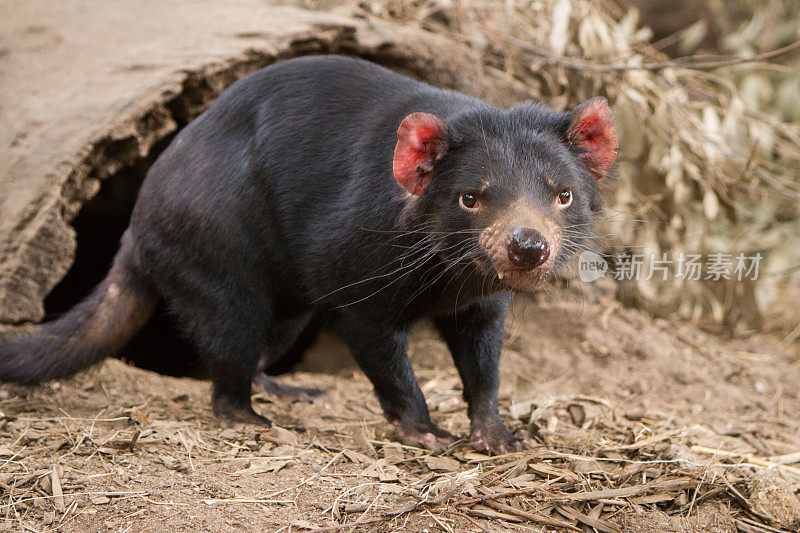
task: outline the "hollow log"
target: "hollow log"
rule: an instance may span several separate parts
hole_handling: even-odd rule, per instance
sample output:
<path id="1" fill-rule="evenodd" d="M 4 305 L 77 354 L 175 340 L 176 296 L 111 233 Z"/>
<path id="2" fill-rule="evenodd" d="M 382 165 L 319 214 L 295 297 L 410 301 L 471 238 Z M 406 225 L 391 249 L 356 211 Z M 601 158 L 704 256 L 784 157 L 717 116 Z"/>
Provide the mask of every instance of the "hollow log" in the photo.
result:
<path id="1" fill-rule="evenodd" d="M 255 70 L 284 59 L 307 54 L 336 53 L 360 56 L 419 79 L 482 97 L 501 105 L 526 99 L 526 89 L 484 66 L 477 51 L 420 29 L 352 16 L 344 11 L 318 12 L 292 7 L 269 5 L 261 0 L 205 1 L 119 0 L 111 3 L 92 0 L 14 0 L 5 3 L 0 23 L 0 85 L 3 94 L 0 109 L 0 332 L 42 320 L 45 315 L 44 299 L 69 270 L 75 258 L 76 232 L 70 223 L 110 176 L 147 158 L 158 144 L 197 116 L 231 83 Z"/>

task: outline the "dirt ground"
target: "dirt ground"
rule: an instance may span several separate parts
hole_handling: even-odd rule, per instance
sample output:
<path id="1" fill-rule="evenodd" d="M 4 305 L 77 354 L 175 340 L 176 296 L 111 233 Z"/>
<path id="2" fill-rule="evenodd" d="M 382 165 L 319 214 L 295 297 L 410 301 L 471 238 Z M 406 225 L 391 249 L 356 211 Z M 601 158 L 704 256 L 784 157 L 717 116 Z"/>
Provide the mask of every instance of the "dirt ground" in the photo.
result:
<path id="1" fill-rule="evenodd" d="M 280 377 L 281 382 L 324 388 L 328 395 L 312 404 L 282 404 L 261 397 L 255 407 L 281 427 L 220 429 L 208 408 L 209 386 L 206 382 L 160 376 L 113 360 L 76 377 L 37 388 L 3 386 L 0 390 L 0 529 L 40 531 L 350 531 L 343 524 L 362 524 L 357 531 L 800 531 L 800 391 L 800 349 L 765 335 L 721 340 L 688 324 L 654 320 L 635 310 L 624 309 L 596 288 L 550 288 L 538 297 L 517 301 L 503 360 L 502 412 L 510 424 L 530 430 L 535 446 L 528 452 L 489 459 L 461 442 L 443 456 L 397 445 L 366 380 L 337 341 L 324 338 L 313 347 L 297 372 Z M 414 336 L 410 352 L 435 420 L 448 430 L 466 436 L 468 427 L 458 378 L 443 344 L 423 325 Z"/>

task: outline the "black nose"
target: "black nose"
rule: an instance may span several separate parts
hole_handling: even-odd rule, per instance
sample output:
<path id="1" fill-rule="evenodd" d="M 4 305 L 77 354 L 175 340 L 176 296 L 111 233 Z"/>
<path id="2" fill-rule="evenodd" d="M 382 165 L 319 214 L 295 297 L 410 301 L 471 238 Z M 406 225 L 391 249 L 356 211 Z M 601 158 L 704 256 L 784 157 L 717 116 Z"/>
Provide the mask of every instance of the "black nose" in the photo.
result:
<path id="1" fill-rule="evenodd" d="M 550 248 L 548 243 L 540 232 L 534 229 L 528 228 L 518 228 L 512 233 L 508 247 L 508 257 L 511 263 L 518 267 L 525 269 L 532 269 L 544 263 L 548 258 L 550 254 Z"/>

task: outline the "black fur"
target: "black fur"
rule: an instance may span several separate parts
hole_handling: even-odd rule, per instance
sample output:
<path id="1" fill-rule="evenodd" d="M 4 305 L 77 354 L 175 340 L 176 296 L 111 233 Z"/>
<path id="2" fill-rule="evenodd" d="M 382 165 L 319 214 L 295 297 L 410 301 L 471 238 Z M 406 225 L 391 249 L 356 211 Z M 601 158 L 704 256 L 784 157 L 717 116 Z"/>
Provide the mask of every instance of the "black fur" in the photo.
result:
<path id="1" fill-rule="evenodd" d="M 564 137 L 571 117 L 530 103 L 504 111 L 458 93 L 440 90 L 358 59 L 327 56 L 295 59 L 270 66 L 232 85 L 210 109 L 185 128 L 152 166 L 140 192 L 128 232 L 112 273 L 130 294 L 138 294 L 140 317 L 152 312 L 153 294 L 166 302 L 186 336 L 196 344 L 213 377 L 215 412 L 233 420 L 256 419 L 250 405 L 251 382 L 258 369 L 280 360 L 312 318 L 323 316 L 328 328 L 343 338 L 372 383 L 387 416 L 408 440 L 437 448 L 451 436 L 433 425 L 406 354 L 407 332 L 418 319 L 431 318 L 450 348 L 463 381 L 475 437 L 494 450 L 514 449 L 519 443 L 500 422 L 497 406 L 498 366 L 510 293 L 491 270 L 479 264 L 486 259 L 476 237 L 510 202 L 522 197 L 565 227 L 587 229 L 599 201 L 598 187 Z M 91 322 L 110 282 L 108 278 L 85 303 L 31 337 L 0 345 L 0 380 L 36 382 L 66 375 L 108 356 L 128 340 L 110 324 L 80 351 L 66 348 Z M 433 182 L 419 198 L 411 198 L 391 175 L 398 126 L 406 115 L 420 111 L 435 114 L 447 124 L 450 149 L 435 165 Z M 489 177 L 485 210 L 476 217 L 458 207 L 460 193 L 476 189 Z M 572 187 L 575 205 L 563 213 L 554 211 L 553 200 L 563 186 Z M 571 247 L 564 246 L 555 264 L 562 265 Z"/>

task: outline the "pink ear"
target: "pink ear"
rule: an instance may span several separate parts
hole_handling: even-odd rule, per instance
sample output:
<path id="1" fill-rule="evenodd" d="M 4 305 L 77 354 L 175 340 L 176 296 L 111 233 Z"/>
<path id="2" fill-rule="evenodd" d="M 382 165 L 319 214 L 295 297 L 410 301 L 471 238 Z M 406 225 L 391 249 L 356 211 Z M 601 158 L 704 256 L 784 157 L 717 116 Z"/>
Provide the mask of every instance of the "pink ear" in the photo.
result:
<path id="1" fill-rule="evenodd" d="M 417 112 L 409 115 L 402 121 L 397 132 L 398 141 L 394 151 L 393 170 L 396 180 L 411 194 L 417 196 L 421 195 L 431 181 L 434 161 L 442 158 L 448 147 L 448 142 L 446 126 L 437 116 L 427 113 Z"/>
<path id="2" fill-rule="evenodd" d="M 614 120 L 612 112 L 604 98 L 597 97 L 588 100 L 578 106 L 571 112 L 572 120 L 566 134 L 568 143 L 584 150 L 579 156 L 595 179 L 600 179 L 605 176 L 615 159 L 618 145 L 617 137 L 614 127 Z"/>

